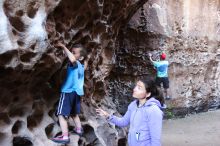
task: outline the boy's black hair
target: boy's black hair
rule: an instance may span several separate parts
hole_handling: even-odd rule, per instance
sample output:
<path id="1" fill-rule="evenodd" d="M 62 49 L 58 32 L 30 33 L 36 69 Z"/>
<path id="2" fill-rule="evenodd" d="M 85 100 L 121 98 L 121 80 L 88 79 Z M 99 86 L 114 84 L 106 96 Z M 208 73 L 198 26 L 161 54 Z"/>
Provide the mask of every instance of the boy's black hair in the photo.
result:
<path id="1" fill-rule="evenodd" d="M 71 49 L 76 48 L 81 48 L 80 52 L 80 56 L 84 57 L 85 60 L 87 56 L 87 52 L 86 48 L 85 48 L 80 44 L 74 44 L 76 45 L 72 45 L 71 48 Z"/>

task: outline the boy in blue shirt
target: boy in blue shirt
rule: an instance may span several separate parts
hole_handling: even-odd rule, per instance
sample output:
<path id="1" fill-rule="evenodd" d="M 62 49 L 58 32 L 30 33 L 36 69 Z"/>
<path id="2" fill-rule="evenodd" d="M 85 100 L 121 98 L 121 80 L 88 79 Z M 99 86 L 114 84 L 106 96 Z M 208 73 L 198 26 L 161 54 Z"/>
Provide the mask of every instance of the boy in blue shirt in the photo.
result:
<path id="1" fill-rule="evenodd" d="M 78 115 L 80 112 L 80 96 L 84 95 L 83 87 L 84 81 L 84 71 L 86 67 L 86 64 L 82 65 L 80 61 L 83 61 L 86 57 L 86 50 L 85 50 L 81 47 L 75 47 L 69 50 L 61 43 L 59 43 L 55 46 L 63 49 L 69 60 L 69 62 L 67 68 L 67 72 L 66 79 L 63 84 L 61 90 L 61 94 L 56 114 L 58 117 L 60 125 L 62 131 L 62 135 L 60 135 L 51 139 L 52 141 L 63 144 L 68 144 L 70 141 L 69 137 L 69 133 L 67 119 L 71 115 L 75 123 L 76 127 L 74 130 L 78 135 L 82 135 L 82 128 L 80 120 Z"/>
<path id="2" fill-rule="evenodd" d="M 157 71 L 156 82 L 157 86 L 161 87 L 161 83 L 162 83 L 164 90 L 165 95 L 165 99 L 170 99 L 170 96 L 168 96 L 169 81 L 168 74 L 168 66 L 169 64 L 167 60 L 166 59 L 166 55 L 167 54 L 163 53 L 160 55 L 160 59 L 161 60 L 157 61 L 152 60 L 152 54 L 149 53 L 149 56 L 150 60 L 153 64 Z"/>

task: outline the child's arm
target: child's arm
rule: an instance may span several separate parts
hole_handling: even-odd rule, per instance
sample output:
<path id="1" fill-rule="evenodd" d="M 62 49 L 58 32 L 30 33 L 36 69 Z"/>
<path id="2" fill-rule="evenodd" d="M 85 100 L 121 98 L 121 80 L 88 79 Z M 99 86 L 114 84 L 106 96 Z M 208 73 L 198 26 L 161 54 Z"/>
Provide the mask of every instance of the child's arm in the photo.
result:
<path id="1" fill-rule="evenodd" d="M 153 60 L 152 58 L 152 54 L 150 52 L 149 54 L 149 58 L 155 69 L 157 68 L 157 66 L 158 62 Z"/>
<path id="2" fill-rule="evenodd" d="M 149 58 L 152 63 L 155 61 L 152 59 L 152 55 L 153 54 L 149 53 Z"/>
<path id="3" fill-rule="evenodd" d="M 113 115 L 111 115 L 105 111 L 100 108 L 98 109 L 96 109 L 97 114 L 104 117 L 110 122 L 116 125 L 121 127 L 125 127 L 125 126 L 129 125 L 130 121 L 131 112 L 129 108 L 123 117 L 117 117 Z"/>
<path id="4" fill-rule="evenodd" d="M 75 63 L 77 61 L 75 57 L 65 46 L 64 44 L 63 46 L 63 44 L 59 42 L 56 46 L 57 47 L 59 47 L 63 49 L 68 58 L 71 63 Z"/>

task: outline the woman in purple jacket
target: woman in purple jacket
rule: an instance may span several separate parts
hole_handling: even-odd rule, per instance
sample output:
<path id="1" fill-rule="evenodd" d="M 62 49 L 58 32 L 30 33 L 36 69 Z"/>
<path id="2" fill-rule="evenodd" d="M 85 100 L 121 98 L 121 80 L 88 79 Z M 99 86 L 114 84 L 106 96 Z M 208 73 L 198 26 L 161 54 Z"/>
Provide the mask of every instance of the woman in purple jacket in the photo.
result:
<path id="1" fill-rule="evenodd" d="M 96 109 L 96 111 L 99 115 L 103 116 L 109 120 L 109 122 L 113 123 L 118 126 L 123 127 L 130 125 L 128 136 L 128 142 L 129 146 L 161 146 L 160 138 L 161 140 L 162 123 L 163 113 L 161 109 L 162 109 L 164 103 L 164 99 L 157 88 L 155 83 L 153 79 L 148 78 L 146 79 L 140 79 L 136 84 L 136 85 L 133 90 L 133 97 L 137 100 L 135 100 L 129 104 L 127 111 L 123 117 L 117 117 L 113 115 L 111 115 L 105 111 L 101 109 Z"/>

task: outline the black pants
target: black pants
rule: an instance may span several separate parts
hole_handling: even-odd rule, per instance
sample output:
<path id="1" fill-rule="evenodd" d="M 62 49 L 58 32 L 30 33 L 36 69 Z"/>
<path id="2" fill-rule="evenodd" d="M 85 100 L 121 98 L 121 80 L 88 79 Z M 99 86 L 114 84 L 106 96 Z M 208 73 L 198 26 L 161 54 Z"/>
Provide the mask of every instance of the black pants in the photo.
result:
<path id="1" fill-rule="evenodd" d="M 157 77 L 156 80 L 156 85 L 160 87 L 161 87 L 161 82 L 163 84 L 163 88 L 166 89 L 170 88 L 169 87 L 169 81 L 168 77 Z"/>

